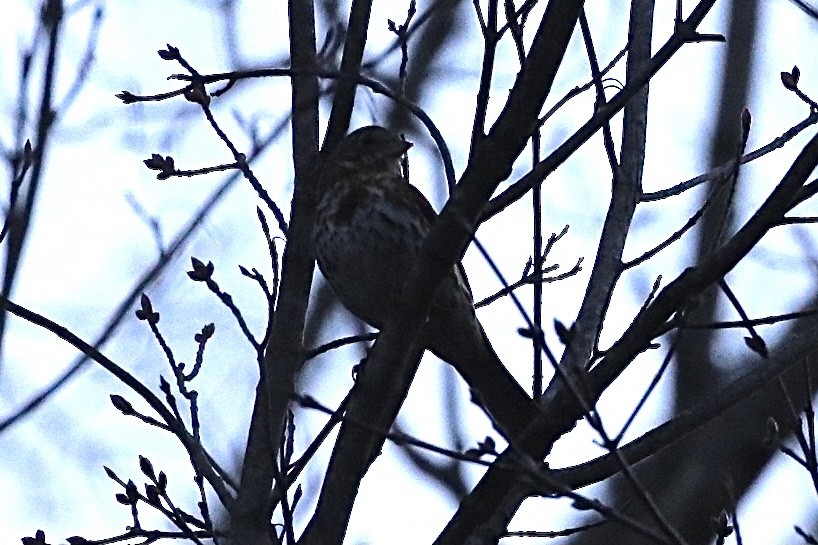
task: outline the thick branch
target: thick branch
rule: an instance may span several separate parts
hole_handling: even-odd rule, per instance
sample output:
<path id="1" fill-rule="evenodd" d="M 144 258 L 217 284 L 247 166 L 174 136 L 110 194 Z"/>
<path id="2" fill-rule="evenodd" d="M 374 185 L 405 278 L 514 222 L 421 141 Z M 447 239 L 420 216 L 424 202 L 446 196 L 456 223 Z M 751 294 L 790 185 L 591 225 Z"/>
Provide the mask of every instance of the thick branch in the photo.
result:
<path id="1" fill-rule="evenodd" d="M 621 162 L 618 172 L 614 172 L 611 202 L 604 222 L 598 250 L 584 299 L 577 318 L 572 341 L 564 354 L 561 364 L 570 369 L 585 365 L 597 342 L 614 287 L 621 272 L 623 250 L 641 190 L 642 169 L 644 164 L 648 105 L 648 87 L 646 83 L 628 103 L 624 110 Z M 644 72 L 644 68 L 650 61 L 650 46 L 652 38 L 653 14 L 653 0 L 632 2 L 629 34 L 630 38 L 627 62 L 627 84 Z"/>
<path id="2" fill-rule="evenodd" d="M 726 243 L 698 266 L 689 268 L 658 294 L 656 298 L 634 322 L 600 362 L 590 373 L 590 385 L 592 393 L 598 397 L 639 353 L 645 350 L 670 317 L 688 301 L 719 280 L 740 262 L 768 231 L 778 223 L 791 208 L 794 200 L 809 176 L 818 164 L 818 135 L 815 135 L 801 152 L 781 182 L 749 221 Z"/>
<path id="3" fill-rule="evenodd" d="M 317 129 L 318 87 L 317 77 L 306 73 L 292 78 L 294 189 L 288 242 L 284 251 L 280 295 L 265 353 L 263 367 L 256 394 L 248 441 L 243 462 L 240 489 L 231 524 L 237 541 L 250 545 L 271 543 L 269 524 L 273 507 L 269 502 L 273 479 L 277 472 L 275 464 L 277 441 L 284 424 L 296 377 L 303 363 L 303 330 L 314 264 L 310 240 L 315 204 L 313 181 L 318 139 Z M 291 56 L 293 66 L 311 69 L 316 66 L 314 8 L 311 0 L 291 0 L 289 8 Z"/>
<path id="4" fill-rule="evenodd" d="M 781 350 L 765 360 L 760 360 L 758 365 L 723 389 L 715 393 L 695 406 L 620 448 L 621 455 L 631 464 L 635 464 L 653 455 L 686 436 L 736 405 L 748 399 L 794 365 L 803 362 L 806 357 L 814 357 L 816 349 L 814 332 L 818 321 L 814 315 L 803 320 L 786 336 L 787 342 L 781 343 Z M 572 489 L 580 488 L 603 480 L 617 473 L 621 466 L 613 454 L 607 454 L 598 458 L 573 467 L 556 470 L 551 474 L 554 478 Z"/>

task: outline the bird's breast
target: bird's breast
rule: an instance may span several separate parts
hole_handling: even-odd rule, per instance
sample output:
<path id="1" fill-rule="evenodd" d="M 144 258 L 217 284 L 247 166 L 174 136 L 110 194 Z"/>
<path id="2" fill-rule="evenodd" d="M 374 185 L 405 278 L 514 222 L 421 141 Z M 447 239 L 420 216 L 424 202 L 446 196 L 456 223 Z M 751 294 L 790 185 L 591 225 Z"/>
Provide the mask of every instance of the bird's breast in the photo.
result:
<path id="1" fill-rule="evenodd" d="M 317 261 L 322 272 L 343 304 L 360 318 L 376 327 L 380 327 L 397 299 L 405 279 L 430 228 L 427 220 L 416 213 L 411 201 L 400 198 L 400 192 L 380 184 L 338 183 L 329 188 L 319 203 L 313 237 Z"/>

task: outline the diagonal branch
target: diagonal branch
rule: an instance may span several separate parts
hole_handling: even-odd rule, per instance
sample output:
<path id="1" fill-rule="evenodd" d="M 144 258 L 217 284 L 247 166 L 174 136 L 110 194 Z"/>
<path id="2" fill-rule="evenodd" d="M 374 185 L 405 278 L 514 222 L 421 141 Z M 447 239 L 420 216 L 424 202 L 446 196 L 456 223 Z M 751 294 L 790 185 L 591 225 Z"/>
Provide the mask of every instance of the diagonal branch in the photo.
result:
<path id="1" fill-rule="evenodd" d="M 655 299 L 625 332 L 620 340 L 612 346 L 603 359 L 590 372 L 590 389 L 596 395 L 600 395 L 636 356 L 645 349 L 674 313 L 680 309 L 686 302 L 719 280 L 739 263 L 770 229 L 776 225 L 791 208 L 796 197 L 809 176 L 818 164 L 818 135 L 815 135 L 801 152 L 781 182 L 747 223 L 727 242 L 700 264 L 687 269 L 657 295 Z"/>
<path id="2" fill-rule="evenodd" d="M 631 464 L 635 464 L 653 455 L 686 436 L 736 405 L 747 400 L 755 393 L 769 384 L 777 377 L 796 364 L 803 362 L 805 358 L 815 357 L 816 346 L 814 340 L 814 332 L 818 321 L 814 315 L 802 321 L 786 336 L 787 342 L 781 343 L 780 348 L 770 359 L 764 360 L 725 388 L 713 394 L 693 407 L 620 448 L 621 455 Z M 606 479 L 618 472 L 620 465 L 613 454 L 608 454 L 573 467 L 554 470 L 552 477 L 573 489 L 580 488 Z"/>
<path id="3" fill-rule="evenodd" d="M 483 213 L 482 222 L 490 218 L 521 198 L 535 185 L 540 184 L 549 175 L 560 166 L 583 144 L 601 128 L 604 123 L 625 107 L 628 102 L 670 59 L 684 44 L 705 40 L 695 30 L 717 0 L 702 0 L 693 11 L 688 19 L 677 25 L 676 31 L 645 67 L 638 77 L 634 78 L 602 108 L 596 111 L 593 117 L 580 128 L 551 154 L 542 161 L 527 174 L 490 201 Z M 711 38 L 704 41 L 713 41 Z"/>
<path id="4" fill-rule="evenodd" d="M 730 271 L 793 206 L 803 185 L 818 163 L 818 134 L 804 148 L 781 182 L 755 214 L 732 238 L 697 267 L 689 268 L 657 295 L 651 303 L 589 373 L 586 391 L 591 399 L 597 399 L 637 355 L 648 349 L 654 338 L 666 330 L 668 321 L 675 312 Z M 461 506 L 437 542 L 438 544 L 461 543 L 476 532 L 502 532 L 500 521 L 493 521 L 496 526 L 486 531 L 487 521 L 492 515 L 509 520 L 523 499 L 537 492 L 528 485 L 519 482 L 506 469 L 492 467 Z M 561 436 L 573 427 L 583 414 L 582 409 L 573 395 L 562 382 L 554 382 L 558 386 L 544 402 L 543 422 L 537 422 L 531 427 L 530 440 L 524 443 L 525 452 L 539 457 Z M 498 458 L 498 462 L 508 464 L 513 453 L 509 450 Z M 688 431 L 673 430 L 681 437 Z M 642 452 L 641 459 L 650 454 Z M 753 375 L 745 380 L 754 380 Z"/>
<path id="5" fill-rule="evenodd" d="M 10 313 L 51 332 L 85 354 L 141 397 L 164 421 L 169 431 L 176 435 L 187 451 L 194 467 L 199 474 L 203 476 L 214 489 L 223 505 L 230 510 L 233 506 L 234 500 L 225 483 L 212 466 L 208 455 L 200 443 L 186 430 L 184 425 L 147 386 L 120 366 L 66 328 L 42 316 L 3 297 L 0 301 L 0 309 Z"/>

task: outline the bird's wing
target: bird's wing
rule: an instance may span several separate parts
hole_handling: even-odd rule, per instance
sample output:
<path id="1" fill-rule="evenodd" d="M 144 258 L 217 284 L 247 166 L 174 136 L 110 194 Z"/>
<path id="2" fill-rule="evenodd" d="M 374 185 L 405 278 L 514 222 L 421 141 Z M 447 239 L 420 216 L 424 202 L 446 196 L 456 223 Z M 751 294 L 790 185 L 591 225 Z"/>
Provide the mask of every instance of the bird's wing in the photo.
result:
<path id="1" fill-rule="evenodd" d="M 428 221 L 429 229 L 433 225 L 438 215 L 430 203 L 421 191 L 407 181 L 406 180 L 406 185 L 411 195 L 410 199 L 425 220 Z"/>
<path id="2" fill-rule="evenodd" d="M 433 225 L 437 218 L 438 214 L 423 194 L 414 186 L 407 182 L 407 186 L 415 198 L 412 199 L 423 217 L 429 222 L 429 229 Z M 458 262 L 454 268 L 454 273 L 458 283 L 466 294 L 470 302 L 473 303 L 473 298 L 470 286 L 462 263 Z"/>

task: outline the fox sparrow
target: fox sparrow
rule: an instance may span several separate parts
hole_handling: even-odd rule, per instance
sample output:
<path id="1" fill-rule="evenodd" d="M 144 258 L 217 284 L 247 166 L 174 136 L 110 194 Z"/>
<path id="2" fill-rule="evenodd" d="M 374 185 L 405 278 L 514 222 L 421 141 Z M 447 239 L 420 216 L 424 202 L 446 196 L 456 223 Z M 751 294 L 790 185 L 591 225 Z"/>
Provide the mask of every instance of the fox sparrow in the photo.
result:
<path id="1" fill-rule="evenodd" d="M 382 327 L 396 303 L 404 280 L 437 216 L 433 208 L 420 191 L 408 183 L 401 172 L 401 157 L 412 146 L 390 130 L 370 125 L 352 132 L 333 151 L 320 177 L 319 187 L 320 195 L 313 239 L 318 264 L 323 274 L 343 304 L 354 314 L 374 327 Z M 538 406 L 505 368 L 491 346 L 475 314 L 471 295 L 462 267 L 458 264 L 442 282 L 432 304 L 423 333 L 424 346 L 456 369 L 499 428 L 508 438 L 518 435 L 537 414 Z"/>

